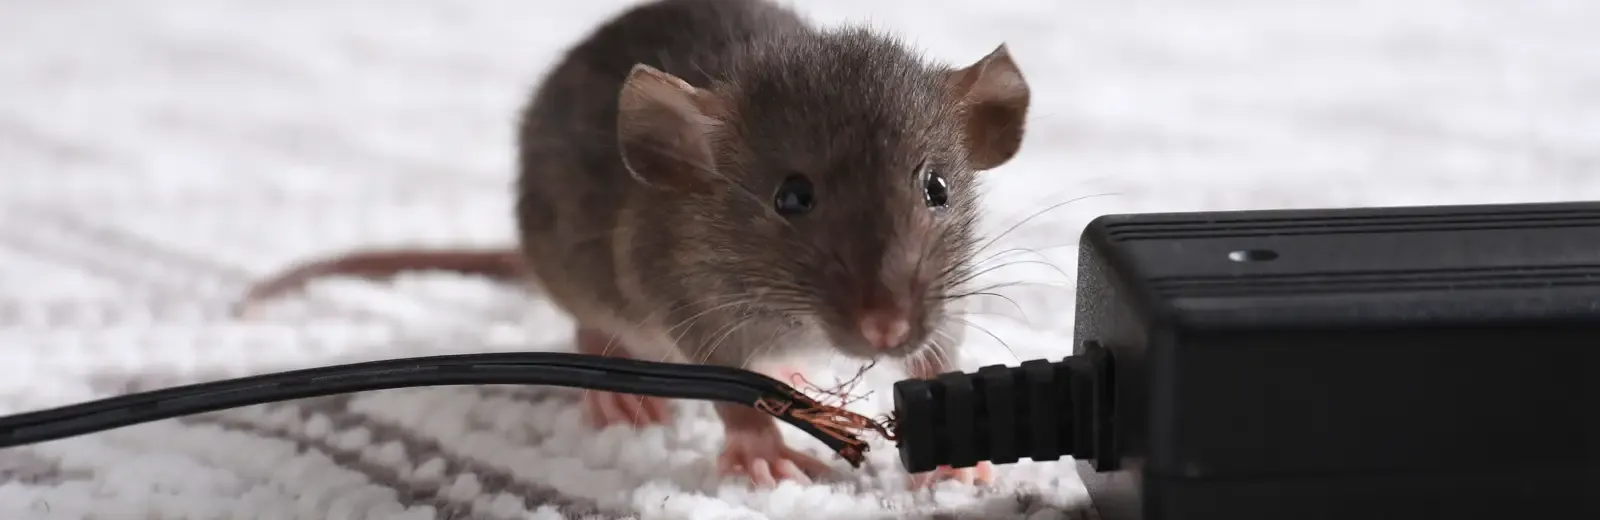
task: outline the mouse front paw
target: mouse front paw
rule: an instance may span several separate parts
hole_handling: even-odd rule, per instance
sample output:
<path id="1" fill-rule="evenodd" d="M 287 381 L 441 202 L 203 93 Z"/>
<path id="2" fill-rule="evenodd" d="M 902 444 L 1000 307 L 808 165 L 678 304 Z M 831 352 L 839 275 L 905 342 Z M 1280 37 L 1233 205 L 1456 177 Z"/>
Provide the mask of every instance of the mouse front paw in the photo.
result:
<path id="1" fill-rule="evenodd" d="M 988 485 L 993 483 L 995 479 L 992 465 L 988 462 L 981 462 L 973 467 L 955 469 L 949 466 L 940 466 L 934 470 L 912 475 L 910 485 L 911 489 L 923 489 L 942 481 L 953 480 L 971 485 Z"/>
<path id="2" fill-rule="evenodd" d="M 801 484 L 811 484 L 814 479 L 830 473 L 831 469 L 827 464 L 816 458 L 788 447 L 783 441 L 776 429 L 752 431 L 728 430 L 726 438 L 726 445 L 718 460 L 719 472 L 724 476 L 746 476 L 755 486 L 768 488 L 775 487 L 779 481 L 791 480 Z"/>
<path id="3" fill-rule="evenodd" d="M 584 416 L 589 425 L 600 430 L 618 423 L 641 427 L 665 424 L 670 417 L 668 400 L 664 398 L 599 391 L 587 391 L 584 395 Z"/>

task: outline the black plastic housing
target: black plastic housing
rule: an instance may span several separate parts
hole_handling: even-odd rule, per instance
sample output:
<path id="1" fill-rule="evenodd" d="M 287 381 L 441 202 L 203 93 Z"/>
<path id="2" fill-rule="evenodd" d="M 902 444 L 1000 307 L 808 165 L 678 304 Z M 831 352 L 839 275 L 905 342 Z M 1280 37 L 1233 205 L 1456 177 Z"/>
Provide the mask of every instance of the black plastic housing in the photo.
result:
<path id="1" fill-rule="evenodd" d="M 1080 353 L 1056 362 L 1039 359 L 1029 360 L 1015 367 L 991 365 L 970 373 L 950 372 L 931 380 L 910 379 L 897 382 L 893 390 L 898 448 L 902 466 L 911 473 L 931 471 L 943 464 L 958 468 L 971 467 L 982 461 L 1008 465 L 1024 458 L 1036 461 L 1059 460 L 1063 455 L 1089 461 L 1109 459 L 1111 385 L 1109 353 L 1092 343 Z"/>
<path id="2" fill-rule="evenodd" d="M 1093 220 L 1082 236 L 1075 345 L 1098 343 L 1108 350 L 1114 366 L 1109 456 L 1078 465 L 1102 520 L 1267 520 L 1600 518 L 1600 216 L 1600 203 L 1545 204 L 1114 215 Z"/>

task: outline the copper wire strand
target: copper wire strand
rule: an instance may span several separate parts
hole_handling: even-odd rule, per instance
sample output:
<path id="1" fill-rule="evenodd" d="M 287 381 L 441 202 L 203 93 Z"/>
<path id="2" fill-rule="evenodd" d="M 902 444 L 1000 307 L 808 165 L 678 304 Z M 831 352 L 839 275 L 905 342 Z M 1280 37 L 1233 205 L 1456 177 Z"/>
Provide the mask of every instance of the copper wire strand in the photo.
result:
<path id="1" fill-rule="evenodd" d="M 802 392 L 814 392 L 838 401 L 826 405 L 842 408 L 860 401 L 871 395 L 870 391 L 858 396 L 851 393 L 858 381 L 859 377 L 839 384 L 834 388 L 830 389 L 821 388 L 810 382 L 802 374 L 796 373 L 791 376 L 790 386 Z M 816 399 L 821 403 L 823 399 Z"/>
<path id="2" fill-rule="evenodd" d="M 824 434 L 841 442 L 844 446 L 837 450 L 840 455 L 854 464 L 861 462 L 868 445 L 860 436 L 870 431 L 891 442 L 898 442 L 893 415 L 875 419 L 850 411 L 846 407 L 870 396 L 870 391 L 860 395 L 854 395 L 854 389 L 863 381 L 865 373 L 874 365 L 866 364 L 851 377 L 830 388 L 823 388 L 808 381 L 803 374 L 793 372 L 788 383 L 792 387 L 788 399 L 762 397 L 752 404 L 755 408 L 767 414 L 779 417 L 791 417 L 808 423 Z M 810 396 L 807 392 L 820 394 L 819 398 Z"/>
<path id="3" fill-rule="evenodd" d="M 832 388 L 823 388 L 808 381 L 803 374 L 797 372 L 791 375 L 790 385 L 796 389 L 796 401 L 810 405 L 793 411 L 791 415 L 814 425 L 829 435 L 853 445 L 865 444 L 856 436 L 871 430 L 891 442 L 898 441 L 894 432 L 892 419 L 876 420 L 851 411 L 845 408 L 870 396 L 870 391 L 860 395 L 852 395 L 854 390 L 863 380 L 866 372 L 872 368 L 873 364 L 866 364 L 847 380 L 841 381 Z M 827 402 L 805 395 L 806 391 L 815 392 L 834 402 Z"/>

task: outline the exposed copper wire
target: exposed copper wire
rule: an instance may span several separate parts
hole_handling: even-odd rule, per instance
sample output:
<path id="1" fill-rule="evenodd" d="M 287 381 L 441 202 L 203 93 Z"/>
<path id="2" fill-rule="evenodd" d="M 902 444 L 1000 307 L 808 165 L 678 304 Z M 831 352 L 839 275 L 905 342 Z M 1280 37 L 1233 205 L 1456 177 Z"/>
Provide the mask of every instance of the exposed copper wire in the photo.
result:
<path id="1" fill-rule="evenodd" d="M 858 464 L 868 446 L 859 436 L 871 430 L 890 442 L 897 441 L 893 418 L 875 419 L 850 411 L 846 407 L 870 396 L 870 392 L 862 395 L 852 395 L 855 387 L 859 385 L 871 364 L 861 368 L 854 376 L 830 389 L 822 388 L 809 382 L 802 374 L 796 373 L 791 376 L 790 385 L 795 388 L 788 401 L 769 398 L 764 398 L 754 403 L 756 408 L 768 414 L 792 417 L 809 423 L 825 434 L 845 444 L 846 448 L 839 453 L 853 464 Z M 805 390 L 823 395 L 822 400 L 806 395 Z"/>

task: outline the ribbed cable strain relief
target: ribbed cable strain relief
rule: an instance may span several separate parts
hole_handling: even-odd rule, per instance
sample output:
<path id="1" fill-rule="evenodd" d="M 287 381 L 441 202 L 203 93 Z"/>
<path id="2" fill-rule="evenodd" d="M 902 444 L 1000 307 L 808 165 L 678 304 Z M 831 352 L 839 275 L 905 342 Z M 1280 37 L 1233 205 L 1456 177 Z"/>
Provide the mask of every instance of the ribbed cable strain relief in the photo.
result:
<path id="1" fill-rule="evenodd" d="M 1027 458 L 1036 461 L 1056 460 L 1067 454 L 1081 460 L 1109 459 L 1110 421 L 1109 355 L 1096 344 L 1088 343 L 1082 352 L 1057 362 L 1031 360 L 1014 367 L 991 365 L 972 373 L 950 372 L 929 380 L 901 380 L 894 385 L 896 433 L 901 462 L 910 473 L 933 470 L 939 466 L 970 467 L 984 460 L 1003 465 Z"/>

